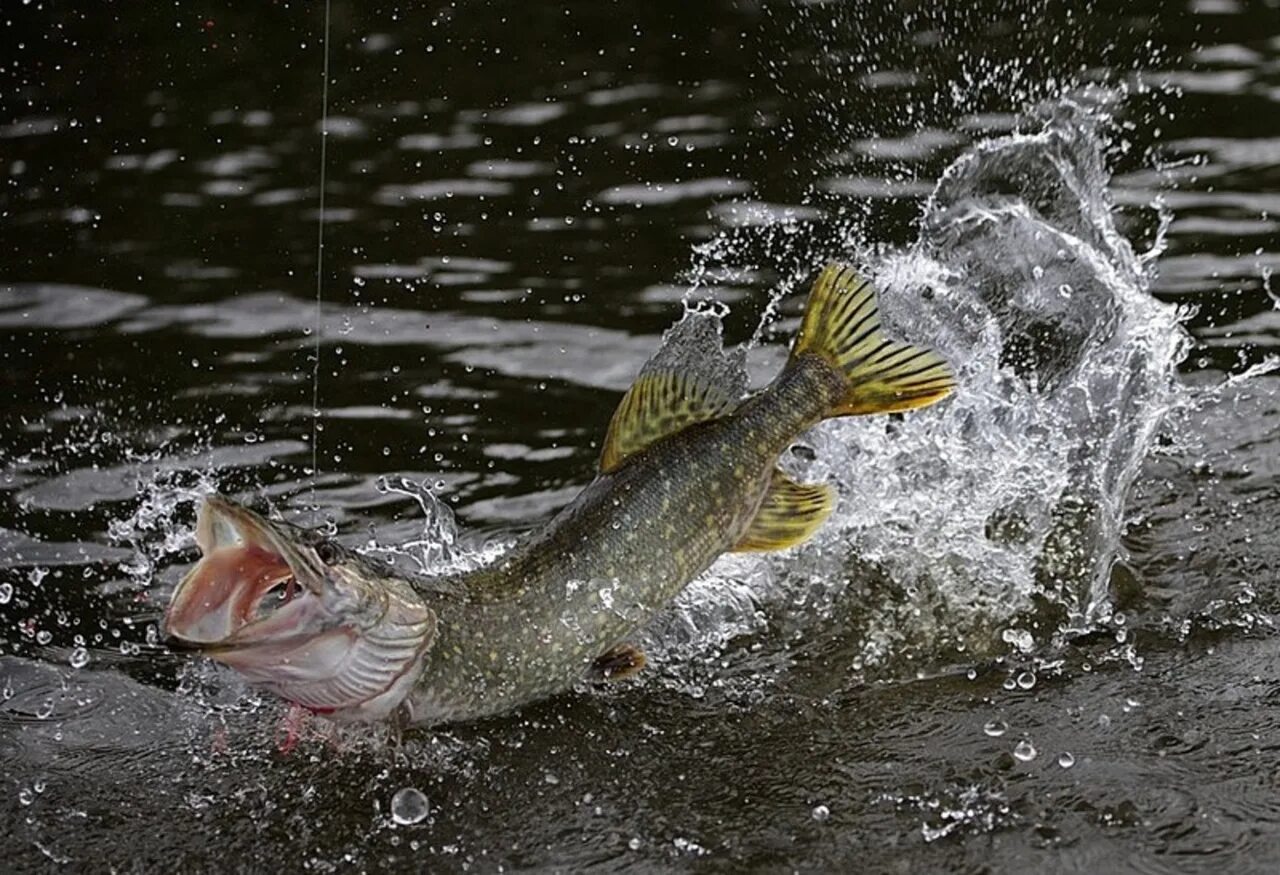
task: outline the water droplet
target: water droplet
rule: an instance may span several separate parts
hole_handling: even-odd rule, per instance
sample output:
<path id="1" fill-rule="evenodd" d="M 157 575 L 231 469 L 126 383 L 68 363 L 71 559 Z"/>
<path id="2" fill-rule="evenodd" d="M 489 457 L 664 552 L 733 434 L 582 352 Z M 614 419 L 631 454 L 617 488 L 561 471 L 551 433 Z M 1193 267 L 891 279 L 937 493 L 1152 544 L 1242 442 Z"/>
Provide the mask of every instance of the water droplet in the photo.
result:
<path id="1" fill-rule="evenodd" d="M 0 584 L 0 604 L 6 604 L 11 600 L 13 592 L 13 586 L 9 583 Z"/>
<path id="2" fill-rule="evenodd" d="M 428 816 L 430 809 L 428 798 L 421 791 L 413 787 L 405 787 L 395 793 L 391 801 L 391 815 L 394 822 L 400 825 L 410 825 L 420 823 Z"/>
<path id="3" fill-rule="evenodd" d="M 639 850 L 642 844 L 640 839 L 636 837 L 632 837 L 628 843 L 628 847 L 633 851 Z"/>
<path id="4" fill-rule="evenodd" d="M 1029 631 L 1016 629 L 1007 629 L 1002 632 L 1001 638 L 1005 642 L 1014 645 L 1021 653 L 1030 653 L 1034 648 L 1034 639 Z"/>
<path id="5" fill-rule="evenodd" d="M 85 647 L 77 647 L 72 650 L 69 659 L 70 665 L 74 668 L 78 669 L 82 668 L 88 664 L 90 660 L 89 653 Z"/>
<path id="6" fill-rule="evenodd" d="M 824 822 L 830 818 L 830 809 L 825 805 L 820 804 L 814 807 L 811 812 L 811 816 L 815 821 Z"/>
<path id="7" fill-rule="evenodd" d="M 1030 690 L 1036 685 L 1036 675 L 1031 671 L 1024 671 L 1017 676 L 1017 686 L 1024 690 Z"/>
<path id="8" fill-rule="evenodd" d="M 28 788 L 23 787 L 19 792 L 18 797 L 20 805 L 25 806 L 29 806 L 34 800 L 34 793 Z"/>
<path id="9" fill-rule="evenodd" d="M 986 722 L 983 728 L 984 733 L 991 737 L 999 737 L 1003 735 L 1007 732 L 1008 726 L 1004 721 L 998 720 Z"/>
<path id="10" fill-rule="evenodd" d="M 1070 769 L 1075 763 L 1075 757 L 1069 752 L 1062 752 L 1058 758 L 1058 763 L 1062 769 Z"/>
<path id="11" fill-rule="evenodd" d="M 1014 757 L 1020 761 L 1025 762 L 1029 762 L 1037 757 L 1038 752 L 1029 740 L 1023 739 L 1015 747 L 1013 751 Z"/>
<path id="12" fill-rule="evenodd" d="M 39 645 L 48 645 L 52 640 L 52 633 L 47 630 L 40 630 L 36 635 L 36 640 Z"/>

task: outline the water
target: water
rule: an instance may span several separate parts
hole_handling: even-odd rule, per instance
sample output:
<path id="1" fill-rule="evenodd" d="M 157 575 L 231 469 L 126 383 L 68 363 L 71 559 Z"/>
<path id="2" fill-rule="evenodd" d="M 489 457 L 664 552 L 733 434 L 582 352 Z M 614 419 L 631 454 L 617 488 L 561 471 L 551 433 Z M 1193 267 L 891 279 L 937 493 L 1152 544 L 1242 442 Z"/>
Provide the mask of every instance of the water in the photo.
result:
<path id="1" fill-rule="evenodd" d="M 838 870 L 1273 870 L 1279 859 L 1274 631 L 1280 558 L 1279 413 L 1270 357 L 1280 351 L 1275 113 L 1280 96 L 1280 11 L 1272 3 L 1197 2 L 1022 14 L 1010 4 L 885 11 L 877 4 L 724 4 L 719 7 L 475 4 L 434 12 L 335 2 L 317 476 L 311 477 L 311 372 L 319 102 L 318 9 L 141 8 L 84 17 L 31 4 L 6 11 L 0 108 L 0 389 L 0 841 L 11 869 L 208 870 L 212 859 L 250 868 Z M 298 720 L 227 672 L 167 653 L 155 629 L 169 591 L 195 557 L 190 528 L 197 497 L 213 489 L 266 496 L 278 510 L 415 569 L 478 563 L 563 504 L 592 475 L 601 435 L 620 393 L 681 313 L 747 347 L 746 370 L 758 384 L 778 366 L 798 316 L 799 286 L 832 254 L 859 260 L 882 284 L 888 321 L 899 335 L 938 344 L 957 364 L 963 388 L 949 404 L 895 421 L 840 421 L 811 434 L 785 462 L 797 475 L 835 483 L 842 501 L 818 540 L 786 556 L 728 556 L 644 634 L 651 664 L 638 683 L 565 695 L 502 719 L 404 736 Z"/>

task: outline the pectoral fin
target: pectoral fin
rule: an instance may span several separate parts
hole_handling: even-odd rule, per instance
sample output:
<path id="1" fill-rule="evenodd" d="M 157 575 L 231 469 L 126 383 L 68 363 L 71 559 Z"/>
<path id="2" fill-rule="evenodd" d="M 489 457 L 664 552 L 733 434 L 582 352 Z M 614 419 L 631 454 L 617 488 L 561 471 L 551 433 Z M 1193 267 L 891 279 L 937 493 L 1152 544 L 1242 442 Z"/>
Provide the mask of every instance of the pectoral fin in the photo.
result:
<path id="1" fill-rule="evenodd" d="M 823 484 L 798 484 L 779 471 L 775 469 L 769 489 L 757 514 L 747 532 L 734 548 L 732 552 L 760 552 L 786 549 L 809 540 L 834 509 L 835 493 L 830 486 Z"/>
<path id="2" fill-rule="evenodd" d="M 646 657 L 642 650 L 632 644 L 620 644 L 600 656 L 593 662 L 590 673 L 592 679 L 598 681 L 612 681 L 631 676 L 639 672 L 646 665 Z"/>

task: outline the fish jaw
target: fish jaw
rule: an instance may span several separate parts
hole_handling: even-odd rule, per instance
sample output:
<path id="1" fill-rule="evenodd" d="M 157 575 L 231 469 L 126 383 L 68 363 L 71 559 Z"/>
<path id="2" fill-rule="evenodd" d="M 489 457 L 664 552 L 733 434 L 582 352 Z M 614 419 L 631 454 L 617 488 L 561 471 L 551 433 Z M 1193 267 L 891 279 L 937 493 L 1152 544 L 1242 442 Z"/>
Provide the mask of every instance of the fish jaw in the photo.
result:
<path id="1" fill-rule="evenodd" d="M 176 588 L 162 624 L 166 636 L 173 645 L 195 650 L 233 668 L 246 679 L 310 710 L 350 719 L 378 719 L 388 716 L 408 693 L 436 636 L 436 616 L 406 582 L 377 574 L 349 555 L 329 562 L 304 538 L 221 496 L 209 496 L 198 511 L 196 538 L 203 557 Z"/>

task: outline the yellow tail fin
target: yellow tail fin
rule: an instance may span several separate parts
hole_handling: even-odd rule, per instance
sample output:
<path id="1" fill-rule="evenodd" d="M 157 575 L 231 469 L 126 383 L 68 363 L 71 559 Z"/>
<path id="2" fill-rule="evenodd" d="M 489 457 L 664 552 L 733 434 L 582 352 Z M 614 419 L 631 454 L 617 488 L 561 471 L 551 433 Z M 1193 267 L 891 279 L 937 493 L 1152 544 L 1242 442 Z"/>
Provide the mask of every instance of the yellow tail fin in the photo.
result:
<path id="1" fill-rule="evenodd" d="M 814 283 L 791 355 L 792 362 L 806 355 L 819 356 L 847 378 L 847 393 L 828 413 L 828 417 L 900 411 L 927 406 L 947 397 L 955 387 L 955 377 L 949 365 L 932 350 L 890 340 L 882 334 L 875 289 L 849 266 L 833 263 L 826 266 Z"/>

